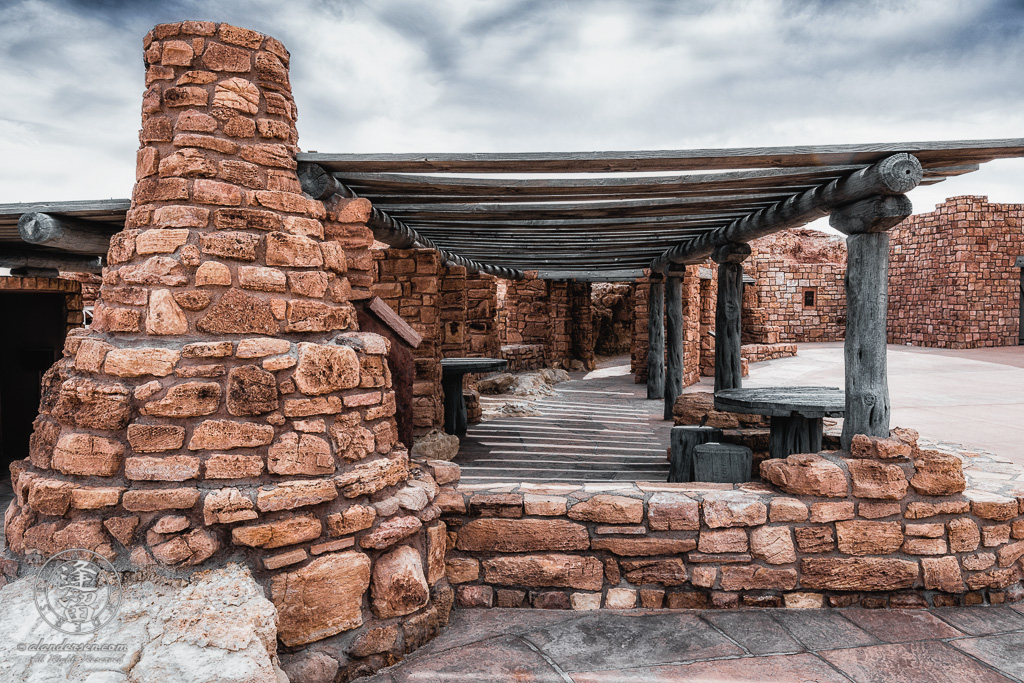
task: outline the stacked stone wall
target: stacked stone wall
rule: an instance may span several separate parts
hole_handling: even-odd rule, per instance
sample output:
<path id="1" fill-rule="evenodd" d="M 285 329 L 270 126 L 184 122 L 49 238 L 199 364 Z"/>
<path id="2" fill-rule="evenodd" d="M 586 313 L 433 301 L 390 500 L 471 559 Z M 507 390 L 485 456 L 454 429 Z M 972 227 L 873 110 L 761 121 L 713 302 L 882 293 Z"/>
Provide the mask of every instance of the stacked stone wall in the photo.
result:
<path id="1" fill-rule="evenodd" d="M 415 375 L 413 381 L 413 426 L 416 433 L 424 433 L 443 424 L 443 396 L 440 365 L 443 341 L 440 288 L 440 279 L 443 269 L 438 251 L 427 249 L 388 249 L 372 251 L 376 268 L 375 281 L 371 288 L 372 293 L 383 300 L 423 337 L 421 344 L 412 351 L 415 365 Z"/>
<path id="2" fill-rule="evenodd" d="M 497 294 L 497 277 L 480 273 L 466 275 L 466 292 L 467 296 L 466 311 L 466 344 L 462 354 L 471 357 L 484 357 L 499 358 L 501 345 L 499 340 L 497 314 L 498 305 Z"/>
<path id="3" fill-rule="evenodd" d="M 982 196 L 950 197 L 933 212 L 912 216 L 891 231 L 888 324 L 888 342 L 895 344 L 910 344 L 954 349 L 1017 345 L 1020 326 L 1020 268 L 1015 266 L 1016 257 L 1024 255 L 1024 204 L 991 204 Z"/>
<path id="4" fill-rule="evenodd" d="M 442 266 L 439 276 L 440 295 L 439 299 L 441 326 L 441 358 L 462 357 L 466 355 L 467 339 L 467 315 L 468 297 L 466 268 L 462 266 Z"/>
<path id="5" fill-rule="evenodd" d="M 917 448 L 915 432 L 896 429 L 891 440 L 857 436 L 852 451 L 797 455 L 760 465 L 765 484 L 667 484 L 663 483 L 474 485 L 443 492 L 437 499 L 449 528 L 448 580 L 456 587 L 456 604 L 467 607 L 533 607 L 566 609 L 687 608 L 753 606 L 821 607 L 826 606 L 913 607 L 1006 602 L 1024 597 L 1020 581 L 1024 564 L 1024 491 L 987 489 L 993 479 L 974 463 L 978 488 L 968 488 L 958 455 Z"/>
<path id="6" fill-rule="evenodd" d="M 379 666 L 430 638 L 446 619 L 452 598 L 442 572 L 446 530 L 432 501 L 438 490 L 439 468 L 413 463 L 397 438 L 386 338 L 358 331 L 352 299 L 369 297 L 373 266 L 367 200 L 313 201 L 302 194 L 296 171 L 295 107 L 289 88 L 287 51 L 278 41 L 252 31 L 207 21 L 158 25 L 145 39 L 146 85 L 136 182 L 125 230 L 112 238 L 93 326 L 69 334 L 62 359 L 47 374 L 28 459 L 11 465 L 15 497 L 5 517 L 6 546 L 25 567 L 67 548 L 84 548 L 105 556 L 121 569 L 145 569 L 178 576 L 236 559 L 249 565 L 277 607 L 279 639 L 289 649 L 316 643 L 342 662 L 346 673 Z M 414 287 L 437 285 L 434 276 L 411 279 Z"/>
<path id="7" fill-rule="evenodd" d="M 840 341 L 844 338 L 846 315 L 844 276 L 846 269 L 846 247 L 843 238 L 808 229 L 783 231 L 751 242 L 752 254 L 744 263 L 744 272 L 754 278 L 755 284 L 745 286 L 743 328 L 745 341 L 755 343 Z"/>
<path id="8" fill-rule="evenodd" d="M 594 352 L 593 316 L 589 283 L 528 279 L 502 282 L 497 289 L 499 338 L 502 345 L 502 357 L 519 366 L 517 370 L 528 370 L 546 366 L 569 368 L 580 365 L 585 369 L 594 369 L 596 362 Z M 540 347 L 540 364 L 526 367 L 536 361 L 537 353 L 532 347 Z"/>

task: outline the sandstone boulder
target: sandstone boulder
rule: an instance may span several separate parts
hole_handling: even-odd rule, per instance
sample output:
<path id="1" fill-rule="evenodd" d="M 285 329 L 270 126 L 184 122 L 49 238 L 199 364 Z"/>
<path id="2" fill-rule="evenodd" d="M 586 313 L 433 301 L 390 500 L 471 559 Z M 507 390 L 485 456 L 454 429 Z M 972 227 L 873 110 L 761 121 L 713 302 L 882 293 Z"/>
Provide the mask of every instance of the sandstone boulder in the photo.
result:
<path id="1" fill-rule="evenodd" d="M 423 572 L 423 561 L 418 551 L 408 546 L 399 546 L 379 558 L 373 568 L 372 605 L 374 613 L 381 618 L 407 615 L 427 605 L 429 598 L 429 588 Z"/>
<path id="2" fill-rule="evenodd" d="M 902 499 L 906 495 L 908 484 L 905 473 L 899 465 L 882 463 L 872 459 L 845 459 L 851 477 L 854 496 L 862 498 L 894 500 Z"/>
<path id="3" fill-rule="evenodd" d="M 116 661 L 100 662 L 81 657 L 69 665 L 58 665 L 16 650 L 18 643 L 52 642 L 56 632 L 40 618 L 33 601 L 33 581 L 16 581 L 0 590 L 0 621 L 8 634 L 0 643 L 0 679 L 7 681 L 68 681 L 72 683 L 87 683 L 128 680 L 121 672 L 131 670 L 131 680 L 141 683 L 206 683 L 214 680 L 227 683 L 282 683 L 285 679 L 277 660 L 276 610 L 246 568 L 231 563 L 225 567 L 195 574 L 182 585 L 158 579 L 125 583 L 121 607 L 112 622 L 92 634 L 68 637 L 75 642 L 98 646 L 127 646 L 126 651 L 104 651 L 104 656 L 114 657 Z"/>
<path id="4" fill-rule="evenodd" d="M 412 456 L 421 459 L 451 461 L 458 453 L 460 442 L 457 436 L 447 434 L 439 430 L 435 430 L 414 441 L 411 451 Z"/>
<path id="5" fill-rule="evenodd" d="M 950 495 L 963 492 L 966 488 L 966 481 L 962 468 L 962 462 L 957 456 L 936 451 L 921 451 L 919 456 L 913 461 L 916 471 L 909 484 L 919 493 L 925 495 Z"/>
<path id="6" fill-rule="evenodd" d="M 841 467 L 817 454 L 793 454 L 784 459 L 771 459 L 762 462 L 760 466 L 761 478 L 792 494 L 831 497 L 844 497 L 847 493 L 847 478 Z"/>
<path id="7" fill-rule="evenodd" d="M 362 600 L 370 582 L 370 558 L 361 552 L 350 551 L 320 556 L 296 571 L 278 574 L 271 579 L 271 598 L 279 613 L 279 639 L 288 647 L 310 643 L 362 625 Z"/>

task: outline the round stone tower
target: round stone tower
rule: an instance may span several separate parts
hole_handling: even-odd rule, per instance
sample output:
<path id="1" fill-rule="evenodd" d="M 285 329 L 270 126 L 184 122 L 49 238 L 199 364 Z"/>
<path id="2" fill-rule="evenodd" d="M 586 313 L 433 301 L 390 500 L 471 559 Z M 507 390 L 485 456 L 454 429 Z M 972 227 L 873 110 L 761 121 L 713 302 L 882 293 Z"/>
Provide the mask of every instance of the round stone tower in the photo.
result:
<path id="1" fill-rule="evenodd" d="M 328 206 L 303 195 L 296 172 L 296 112 L 288 77 L 289 52 L 274 38 L 224 24 L 185 22 L 158 26 L 145 37 L 146 84 L 134 192 L 124 231 L 112 238 L 93 327 L 68 337 L 64 357 L 48 372 L 28 459 L 11 466 L 16 499 L 6 513 L 7 549 L 27 565 L 67 548 L 86 548 L 107 557 L 120 569 L 145 568 L 178 575 L 232 561 L 246 562 L 280 611 L 279 638 L 287 649 L 315 644 L 351 673 L 375 668 L 427 640 L 446 621 L 452 595 L 444 576 L 445 528 L 432 501 L 438 489 L 429 467 L 412 463 L 397 438 L 394 395 L 386 357 L 388 340 L 359 330 L 352 300 L 367 297 L 371 264 L 366 200 L 341 200 Z"/>

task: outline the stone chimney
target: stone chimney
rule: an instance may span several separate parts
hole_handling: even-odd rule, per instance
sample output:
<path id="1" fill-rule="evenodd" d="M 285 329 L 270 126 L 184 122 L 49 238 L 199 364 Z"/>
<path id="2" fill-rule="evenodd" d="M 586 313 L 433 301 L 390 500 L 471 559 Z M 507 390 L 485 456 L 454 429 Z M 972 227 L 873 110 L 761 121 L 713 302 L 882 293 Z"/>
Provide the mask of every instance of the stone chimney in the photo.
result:
<path id="1" fill-rule="evenodd" d="M 337 659 L 350 650 L 373 659 L 414 647 L 446 620 L 452 597 L 443 572 L 446 532 L 431 501 L 438 487 L 426 468 L 411 463 L 396 434 L 394 396 L 383 337 L 358 331 L 353 300 L 367 297 L 372 264 L 366 200 L 344 200 L 328 207 L 303 195 L 296 173 L 296 111 L 288 80 L 289 52 L 274 38 L 224 24 L 187 22 L 158 26 L 145 37 L 146 82 L 135 187 L 125 229 L 112 239 L 93 326 L 68 338 L 64 357 L 48 372 L 28 459 L 11 465 L 16 498 L 6 514 L 8 550 L 28 565 L 68 548 L 86 548 L 110 559 L 120 569 L 147 568 L 178 575 L 236 560 L 247 564 L 280 610 L 279 638 L 288 647 L 330 638 Z"/>

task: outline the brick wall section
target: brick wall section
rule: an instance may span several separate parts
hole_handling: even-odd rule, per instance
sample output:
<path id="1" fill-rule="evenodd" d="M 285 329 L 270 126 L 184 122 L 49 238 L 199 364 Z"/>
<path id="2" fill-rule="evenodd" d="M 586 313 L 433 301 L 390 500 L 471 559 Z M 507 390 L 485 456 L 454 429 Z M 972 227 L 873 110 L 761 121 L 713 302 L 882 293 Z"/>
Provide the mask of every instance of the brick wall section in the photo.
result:
<path id="1" fill-rule="evenodd" d="M 443 425 L 443 392 L 441 386 L 440 361 L 442 357 L 442 317 L 440 305 L 440 279 L 443 269 L 438 252 L 428 249 L 388 249 L 372 251 L 376 267 L 376 281 L 371 288 L 373 294 L 380 297 L 423 337 L 422 343 L 413 352 L 416 372 L 413 384 L 413 426 L 418 435 Z"/>
<path id="2" fill-rule="evenodd" d="M 1024 204 L 991 204 L 982 196 L 950 197 L 932 212 L 913 216 L 891 231 L 888 342 L 896 344 L 910 344 L 954 349 L 1012 345 L 1018 344 L 1020 269 L 1013 267 L 1017 256 L 1024 254 Z"/>
<path id="3" fill-rule="evenodd" d="M 589 283 L 526 279 L 517 281 L 502 281 L 497 290 L 499 337 L 505 354 L 504 347 L 540 346 L 542 350 L 543 365 L 569 368 L 574 360 L 582 362 L 585 368 L 591 369 L 595 366 L 593 326 Z M 506 352 L 514 357 L 518 366 L 535 357 L 532 350 L 510 349 Z"/>
<path id="4" fill-rule="evenodd" d="M 464 357 L 467 345 L 467 310 L 468 298 L 465 266 L 442 266 L 439 275 L 439 283 L 440 289 L 439 300 L 441 323 L 441 358 Z"/>
<path id="5" fill-rule="evenodd" d="M 288 80 L 288 53 L 278 41 L 252 31 L 206 21 L 159 25 L 145 39 L 146 84 L 135 187 L 125 229 L 112 238 L 93 326 L 69 334 L 64 357 L 46 375 L 29 458 L 11 465 L 15 499 L 6 513 L 6 547 L 26 566 L 67 548 L 86 548 L 107 557 L 119 568 L 183 575 L 233 559 L 246 562 L 279 611 L 278 637 L 289 648 L 317 641 L 342 663 L 343 672 L 383 666 L 386 652 L 401 654 L 429 639 L 446 619 L 451 596 L 442 572 L 446 531 L 431 500 L 437 490 L 432 468 L 411 461 L 397 439 L 386 339 L 358 331 L 352 299 L 369 295 L 372 235 L 365 223 L 371 207 L 365 199 L 314 202 L 302 194 L 297 176 L 295 111 Z M 359 649 L 377 626 L 396 633 L 383 647 Z"/>
<path id="6" fill-rule="evenodd" d="M 497 294 L 497 277 L 479 273 L 466 275 L 466 288 L 467 302 L 466 306 L 467 342 L 463 352 L 464 356 L 499 358 L 501 344 L 499 340 L 497 314 L 498 307 Z"/>
<path id="7" fill-rule="evenodd" d="M 859 439 L 847 459 L 834 452 L 764 462 L 761 475 L 778 484 L 703 484 L 625 483 L 615 488 L 573 484 L 528 484 L 500 487 L 472 486 L 445 492 L 437 499 L 451 530 L 447 568 L 449 581 L 457 586 L 457 605 L 468 607 L 622 608 L 688 608 L 752 606 L 821 607 L 825 606 L 908 607 L 1005 602 L 1024 598 L 1020 582 L 1024 552 L 1024 498 L 977 489 L 966 490 L 958 455 L 916 449 L 916 434 L 903 430 L 901 439 Z"/>
<path id="8" fill-rule="evenodd" d="M 46 277 L 0 276 L 0 291 L 7 292 L 31 292 L 64 293 L 65 297 L 66 321 L 66 328 L 68 332 L 81 327 L 83 323 L 83 299 L 81 282 L 71 279 Z M 10 325 L 17 321 L 8 321 Z"/>
<path id="9" fill-rule="evenodd" d="M 698 290 L 699 316 L 694 314 L 694 318 L 699 320 L 699 370 L 701 376 L 710 377 L 714 376 L 715 337 L 711 335 L 715 328 L 715 320 L 717 304 L 717 265 L 709 261 L 708 266 L 711 272 L 711 278 L 700 280 Z"/>

